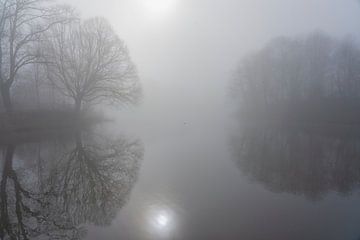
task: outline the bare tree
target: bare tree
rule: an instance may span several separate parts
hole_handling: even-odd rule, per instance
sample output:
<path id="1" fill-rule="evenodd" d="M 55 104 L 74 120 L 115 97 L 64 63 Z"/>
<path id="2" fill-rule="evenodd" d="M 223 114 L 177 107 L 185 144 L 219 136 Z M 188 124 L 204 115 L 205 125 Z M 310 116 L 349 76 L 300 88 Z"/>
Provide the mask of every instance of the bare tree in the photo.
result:
<path id="1" fill-rule="evenodd" d="M 106 20 L 99 18 L 94 18 L 85 21 L 64 25 L 59 25 L 52 29 L 52 35 L 48 37 L 48 41 L 43 46 L 43 50 L 42 54 L 49 79 L 63 95 L 72 99 L 74 103 L 75 110 L 80 111 L 84 103 L 96 104 L 101 102 L 116 103 L 134 103 L 138 99 L 140 92 L 140 85 L 135 67 L 131 60 L 127 49 L 124 43 L 116 34 Z"/>
<path id="2" fill-rule="evenodd" d="M 11 92 L 11 88 L 16 80 L 19 72 L 28 65 L 38 62 L 38 53 L 34 46 L 35 43 L 40 40 L 42 34 L 58 23 L 62 23 L 67 20 L 59 16 L 63 16 L 64 10 L 69 10 L 69 8 L 64 8 L 52 7 L 47 4 L 45 0 L 0 0 L 0 89 L 3 105 L 8 112 L 12 111 Z"/>

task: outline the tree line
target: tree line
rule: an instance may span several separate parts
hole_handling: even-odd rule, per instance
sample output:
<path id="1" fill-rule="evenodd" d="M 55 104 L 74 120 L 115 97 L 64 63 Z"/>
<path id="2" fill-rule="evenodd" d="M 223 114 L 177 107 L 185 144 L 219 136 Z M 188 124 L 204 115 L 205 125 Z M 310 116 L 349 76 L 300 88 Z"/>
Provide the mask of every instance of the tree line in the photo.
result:
<path id="1" fill-rule="evenodd" d="M 308 105 L 312 103 L 318 103 L 323 106 L 328 103 L 333 104 L 351 105 L 358 106 L 360 97 L 360 49 L 356 41 L 351 36 L 341 40 L 332 38 L 321 32 L 316 32 L 304 37 L 293 38 L 285 37 L 279 37 L 269 42 L 265 47 L 260 50 L 248 55 L 242 59 L 236 71 L 232 87 L 232 91 L 239 100 L 242 109 L 260 110 L 271 109 L 275 106 L 285 107 L 289 108 L 300 105 Z"/>
<path id="2" fill-rule="evenodd" d="M 72 104 L 74 109 L 78 111 L 84 107 L 102 102 L 113 103 L 133 103 L 137 101 L 140 95 L 140 85 L 135 66 L 130 57 L 127 47 L 104 18 L 81 19 L 75 9 L 69 6 L 59 5 L 43 0 L 0 0 L 0 84 L 1 104 L 4 111 L 11 112 L 16 110 L 14 104 L 18 106 L 22 103 L 38 107 L 42 103 L 48 104 L 51 99 L 54 104 L 60 102 L 66 105 Z"/>

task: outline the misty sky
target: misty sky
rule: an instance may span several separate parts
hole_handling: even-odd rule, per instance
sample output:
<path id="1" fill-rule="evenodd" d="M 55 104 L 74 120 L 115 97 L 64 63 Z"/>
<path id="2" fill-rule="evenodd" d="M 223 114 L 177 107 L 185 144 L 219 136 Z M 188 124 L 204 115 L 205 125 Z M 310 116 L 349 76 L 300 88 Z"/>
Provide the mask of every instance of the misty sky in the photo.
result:
<path id="1" fill-rule="evenodd" d="M 222 109 L 232 72 L 240 58 L 248 52 L 260 48 L 269 40 L 280 35 L 289 36 L 304 35 L 315 30 L 322 30 L 331 35 L 341 37 L 348 34 L 359 35 L 360 31 L 360 3 L 354 0 L 220 0 L 88 0 L 65 1 L 78 8 L 83 18 L 91 16 L 103 16 L 107 18 L 121 38 L 125 40 L 131 55 L 139 70 L 144 91 L 144 97 L 142 105 L 134 110 L 138 117 L 134 117 L 141 127 L 145 114 L 148 124 L 156 124 L 156 118 L 165 113 L 169 119 L 170 127 L 178 121 L 196 121 L 199 115 L 214 119 L 220 115 L 213 110 Z M 155 3 L 153 8 L 150 3 Z"/>

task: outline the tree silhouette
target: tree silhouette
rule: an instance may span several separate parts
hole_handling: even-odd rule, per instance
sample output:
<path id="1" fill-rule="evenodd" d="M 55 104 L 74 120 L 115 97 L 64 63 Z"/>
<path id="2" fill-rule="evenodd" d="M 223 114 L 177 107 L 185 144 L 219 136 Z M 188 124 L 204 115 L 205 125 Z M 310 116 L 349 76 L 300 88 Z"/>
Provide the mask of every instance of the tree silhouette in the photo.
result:
<path id="1" fill-rule="evenodd" d="M 234 78 L 231 91 L 233 96 L 239 100 L 238 105 L 243 116 L 255 118 L 272 119 L 286 121 L 297 121 L 301 122 L 318 120 L 325 121 L 336 121 L 344 123 L 350 119 L 358 121 L 360 92 L 360 71 L 357 67 L 360 63 L 360 48 L 353 39 L 349 38 L 340 41 L 332 38 L 321 32 L 316 32 L 304 38 L 291 38 L 283 37 L 277 38 L 268 43 L 264 48 L 242 59 Z"/>
<path id="2" fill-rule="evenodd" d="M 140 87 L 136 70 L 134 65 L 131 61 L 128 51 L 124 43 L 116 34 L 106 20 L 99 18 L 95 18 L 80 22 L 74 22 L 70 24 L 63 25 L 59 25 L 52 29 L 51 34 L 47 39 L 42 46 L 42 56 L 44 60 L 48 78 L 63 95 L 72 99 L 74 103 L 75 110 L 80 111 L 83 103 L 94 104 L 101 102 L 116 103 L 131 103 L 136 102 L 139 97 L 140 91 Z"/>

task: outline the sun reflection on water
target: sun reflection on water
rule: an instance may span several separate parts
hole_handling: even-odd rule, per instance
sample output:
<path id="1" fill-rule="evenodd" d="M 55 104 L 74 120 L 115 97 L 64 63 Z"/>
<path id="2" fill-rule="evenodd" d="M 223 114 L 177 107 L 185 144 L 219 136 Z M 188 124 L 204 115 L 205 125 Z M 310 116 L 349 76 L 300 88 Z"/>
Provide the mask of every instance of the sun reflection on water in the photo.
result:
<path id="1" fill-rule="evenodd" d="M 172 209 L 167 207 L 161 206 L 153 206 L 150 210 L 148 214 L 149 220 L 149 230 L 154 234 L 160 237 L 167 237 L 173 233 L 176 227 L 176 222 L 175 215 Z"/>

